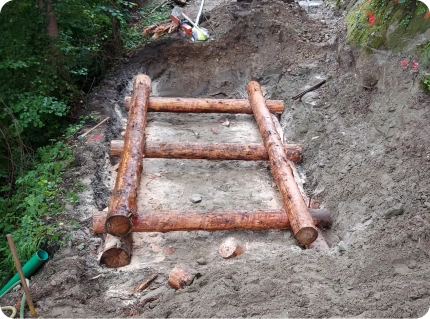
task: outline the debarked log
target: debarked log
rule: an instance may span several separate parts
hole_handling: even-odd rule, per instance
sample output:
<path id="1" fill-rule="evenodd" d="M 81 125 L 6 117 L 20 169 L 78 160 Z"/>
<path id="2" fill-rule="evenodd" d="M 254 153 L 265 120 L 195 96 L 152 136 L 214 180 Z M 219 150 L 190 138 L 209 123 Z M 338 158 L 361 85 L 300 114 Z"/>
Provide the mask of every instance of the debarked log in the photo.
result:
<path id="1" fill-rule="evenodd" d="M 244 114 L 252 114 L 252 109 L 247 99 L 217 99 L 195 98 L 177 98 L 155 97 L 150 97 L 148 111 L 153 112 L 171 112 L 194 113 L 221 113 Z M 271 113 L 282 113 L 284 109 L 284 102 L 281 100 L 269 100 L 265 102 Z M 129 111 L 131 104 L 131 97 L 125 97 L 125 107 L 126 111 Z"/>
<path id="2" fill-rule="evenodd" d="M 112 191 L 105 228 L 106 232 L 115 236 L 125 236 L 131 231 L 133 214 L 137 211 L 137 190 L 140 183 L 143 162 L 145 138 L 145 130 L 150 91 L 151 89 L 151 81 L 148 76 L 141 74 L 134 79 L 134 88 L 132 100 L 132 107 L 129 113 L 124 144 L 124 150 L 119 165 L 114 189 Z"/>
<path id="3" fill-rule="evenodd" d="M 286 213 L 284 209 L 275 210 L 264 209 L 266 210 L 221 210 L 209 211 L 187 210 L 146 210 L 135 213 L 133 219 L 132 232 L 159 232 L 182 231 L 194 231 L 198 230 L 207 231 L 232 230 L 251 230 L 290 229 L 291 227 Z M 315 224 L 322 228 L 331 228 L 332 220 L 329 210 L 325 209 L 309 209 L 312 217 Z M 95 212 L 93 215 L 93 230 L 95 234 L 103 233 L 107 212 Z"/>
<path id="4" fill-rule="evenodd" d="M 274 179 L 279 191 L 295 237 L 298 242 L 303 245 L 309 245 L 317 238 L 318 234 L 306 205 L 296 183 L 283 146 L 267 106 L 259 83 L 255 81 L 251 81 L 247 86 L 248 97 L 265 146 L 268 152 L 271 169 Z"/>
<path id="5" fill-rule="evenodd" d="M 223 143 L 176 143 L 156 142 L 146 141 L 144 152 L 145 158 L 160 158 L 183 159 L 197 159 L 220 160 L 248 160 L 253 161 L 269 159 L 266 149 L 262 144 Z M 297 163 L 301 162 L 302 158 L 303 146 L 296 144 L 284 144 L 287 157 L 290 160 Z M 110 146 L 110 156 L 119 156 L 123 153 L 124 141 L 120 140 L 112 140 Z"/>
<path id="6" fill-rule="evenodd" d="M 130 263 L 131 259 L 132 245 L 133 241 L 132 237 L 132 233 L 129 234 L 123 237 L 116 237 L 106 233 L 104 247 L 100 259 L 100 263 L 105 265 L 109 268 L 114 268 L 126 266 Z M 104 230 L 104 222 L 103 225 L 99 225 L 103 228 L 102 233 Z"/>

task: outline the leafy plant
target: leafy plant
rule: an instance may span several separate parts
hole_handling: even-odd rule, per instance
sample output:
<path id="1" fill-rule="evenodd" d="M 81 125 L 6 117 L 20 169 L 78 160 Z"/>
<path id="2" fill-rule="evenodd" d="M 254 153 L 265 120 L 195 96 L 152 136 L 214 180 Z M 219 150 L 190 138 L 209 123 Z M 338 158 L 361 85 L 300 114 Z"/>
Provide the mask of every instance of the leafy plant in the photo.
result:
<path id="1" fill-rule="evenodd" d="M 53 241 L 57 241 L 60 237 L 60 228 L 53 220 L 52 216 L 64 212 L 64 204 L 70 194 L 62 185 L 62 173 L 73 160 L 71 148 L 63 142 L 56 142 L 55 144 L 39 148 L 35 155 L 34 163 L 24 175 L 16 180 L 14 187 L 16 191 L 8 198 L 0 197 L 0 211 L 2 215 L 0 221 L 0 253 L 4 256 L 8 256 L 0 261 L 0 275 L 3 280 L 11 274 L 14 268 L 13 263 L 6 240 L 6 234 L 11 233 L 16 243 L 18 254 L 24 263 L 40 247 L 49 245 Z M 8 190 L 4 187 L 0 191 Z"/>

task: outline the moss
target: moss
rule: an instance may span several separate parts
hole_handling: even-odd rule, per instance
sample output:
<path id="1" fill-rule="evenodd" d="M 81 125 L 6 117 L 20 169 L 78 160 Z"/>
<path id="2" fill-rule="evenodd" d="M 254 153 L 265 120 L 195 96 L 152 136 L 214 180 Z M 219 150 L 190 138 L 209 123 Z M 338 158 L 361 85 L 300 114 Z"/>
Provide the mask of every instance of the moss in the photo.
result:
<path id="1" fill-rule="evenodd" d="M 389 0 L 370 0 L 372 1 L 359 2 L 350 10 L 346 18 L 346 22 L 348 26 L 348 38 L 350 42 L 362 47 L 381 48 L 393 49 L 398 52 L 407 44 L 408 40 L 416 34 L 424 32 L 430 27 L 430 19 L 425 19 L 424 16 L 426 14 L 427 8 L 424 4 L 418 1 L 408 0 L 398 0 L 399 3 Z"/>

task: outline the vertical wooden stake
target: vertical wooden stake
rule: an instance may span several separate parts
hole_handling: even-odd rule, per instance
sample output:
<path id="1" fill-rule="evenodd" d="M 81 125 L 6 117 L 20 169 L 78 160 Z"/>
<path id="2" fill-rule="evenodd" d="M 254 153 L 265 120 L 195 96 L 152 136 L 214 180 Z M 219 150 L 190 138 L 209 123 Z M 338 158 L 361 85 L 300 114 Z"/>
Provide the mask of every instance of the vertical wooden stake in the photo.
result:
<path id="1" fill-rule="evenodd" d="M 18 256 L 16 250 L 12 235 L 10 233 L 6 236 L 12 253 L 16 268 L 18 273 L 20 277 L 22 287 L 26 296 L 27 302 L 31 313 L 33 318 L 38 318 L 38 316 L 35 310 L 31 296 L 25 277 L 23 273 L 21 264 Z"/>

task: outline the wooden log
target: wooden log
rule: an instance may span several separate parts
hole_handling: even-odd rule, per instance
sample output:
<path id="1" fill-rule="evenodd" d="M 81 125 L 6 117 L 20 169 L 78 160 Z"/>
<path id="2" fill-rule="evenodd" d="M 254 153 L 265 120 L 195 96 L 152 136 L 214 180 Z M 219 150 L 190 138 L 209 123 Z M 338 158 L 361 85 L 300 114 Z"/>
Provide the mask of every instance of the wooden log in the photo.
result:
<path id="1" fill-rule="evenodd" d="M 194 113 L 221 113 L 244 114 L 252 114 L 252 109 L 247 99 L 217 99 L 195 98 L 176 98 L 154 97 L 150 97 L 148 111 L 153 112 L 171 112 Z M 284 109 L 284 102 L 281 100 L 269 100 L 265 102 L 271 113 L 282 113 Z M 126 111 L 129 111 L 131 104 L 131 97 L 125 97 L 125 107 Z"/>
<path id="2" fill-rule="evenodd" d="M 197 273 L 195 270 L 188 266 L 183 264 L 180 264 L 175 266 L 169 274 L 168 283 L 170 286 L 176 289 L 181 289 L 191 284 L 194 278 Z"/>
<path id="3" fill-rule="evenodd" d="M 265 209 L 267 210 L 222 210 L 208 211 L 186 210 L 147 210 L 135 213 L 133 220 L 132 232 L 159 232 L 182 231 L 191 231 L 200 230 L 207 231 L 230 230 L 258 230 L 281 229 L 291 229 L 289 220 L 284 209 L 274 210 Z M 325 209 L 309 209 L 314 221 L 315 225 L 325 228 L 331 227 L 332 221 L 329 210 Z M 103 233 L 107 214 L 106 212 L 94 212 L 93 217 L 93 230 L 95 234 Z"/>
<path id="4" fill-rule="evenodd" d="M 107 233 L 117 236 L 125 236 L 130 232 L 132 225 L 132 220 L 133 215 L 137 210 L 137 190 L 140 183 L 140 179 L 142 170 L 142 160 L 144 155 L 145 133 L 144 133 L 147 115 L 147 109 L 151 87 L 151 81 L 149 77 L 145 75 L 137 75 L 134 81 L 134 88 L 132 102 L 132 107 L 129 113 L 124 144 L 124 150 L 119 165 L 118 172 L 114 189 L 112 193 L 105 228 Z"/>
<path id="5" fill-rule="evenodd" d="M 318 234 L 306 205 L 296 183 L 283 146 L 272 119 L 269 110 L 267 109 L 260 85 L 255 81 L 251 81 L 247 86 L 248 95 L 253 112 L 269 156 L 272 173 L 281 195 L 291 226 L 293 232 L 298 242 L 303 245 L 309 245 L 317 238 Z"/>
<path id="6" fill-rule="evenodd" d="M 244 244 L 240 241 L 232 237 L 229 237 L 221 243 L 218 250 L 220 255 L 225 259 L 227 259 L 232 258 L 244 253 L 246 249 Z"/>
<path id="7" fill-rule="evenodd" d="M 100 263 L 105 265 L 109 268 L 114 268 L 126 266 L 130 263 L 131 259 L 132 244 L 133 240 L 132 237 L 132 233 L 130 233 L 123 237 L 116 237 L 106 233 L 105 242 L 102 254 L 100 258 Z"/>
<path id="8" fill-rule="evenodd" d="M 252 161 L 265 160 L 269 159 L 268 154 L 264 145 L 252 143 L 248 144 L 236 143 L 177 143 L 155 142 L 146 141 L 143 155 L 147 158 L 164 158 L 187 159 L 229 160 L 247 160 Z M 285 144 L 286 155 L 288 159 L 294 162 L 301 162 L 303 149 L 301 145 L 295 144 Z M 119 156 L 123 153 L 124 141 L 120 140 L 112 140 L 110 146 L 110 156 Z"/>

